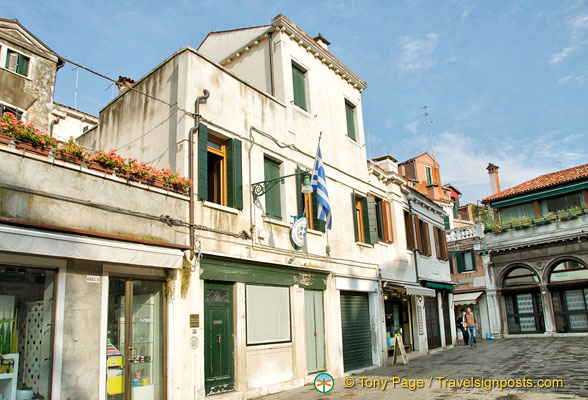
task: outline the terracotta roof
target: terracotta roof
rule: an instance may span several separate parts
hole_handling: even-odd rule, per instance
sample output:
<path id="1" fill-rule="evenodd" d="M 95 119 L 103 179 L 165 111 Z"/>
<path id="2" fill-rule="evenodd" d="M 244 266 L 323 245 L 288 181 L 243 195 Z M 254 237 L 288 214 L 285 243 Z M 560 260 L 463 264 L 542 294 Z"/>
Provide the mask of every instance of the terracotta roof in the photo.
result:
<path id="1" fill-rule="evenodd" d="M 496 193 L 481 200 L 486 203 L 505 198 L 511 197 L 525 193 L 534 191 L 582 179 L 588 179 L 588 164 L 582 165 L 563 170 L 558 171 L 540 176 L 520 184 Z"/>

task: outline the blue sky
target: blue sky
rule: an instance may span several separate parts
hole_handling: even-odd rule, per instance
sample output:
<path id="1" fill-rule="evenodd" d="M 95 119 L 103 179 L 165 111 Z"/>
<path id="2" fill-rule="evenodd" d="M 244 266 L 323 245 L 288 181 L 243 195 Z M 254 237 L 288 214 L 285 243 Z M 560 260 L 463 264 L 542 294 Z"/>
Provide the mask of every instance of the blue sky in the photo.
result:
<path id="1" fill-rule="evenodd" d="M 189 1 L 100 1 L 66 0 L 56 1 L 0 1 L 3 18 L 17 18 L 32 32 L 59 54 L 115 78 L 121 75 L 138 79 L 183 45 L 197 47 L 209 30 L 220 30 L 268 24 L 275 15 L 283 13 L 311 36 L 320 33 L 333 43 L 328 49 L 369 84 L 363 95 L 364 123 L 369 140 L 368 153 L 372 158 L 387 153 L 402 161 L 432 149 L 440 166 L 443 183 L 452 183 L 463 191 L 462 203 L 473 202 L 490 194 L 486 168 L 488 161 L 499 165 L 502 189 L 542 174 L 588 162 L 588 3 L 584 1 L 344 1 L 302 2 L 253 0 L 233 2 L 219 0 Z M 80 70 L 77 108 L 95 115 L 111 98 L 110 83 Z M 58 72 L 55 101 L 74 106 L 75 73 L 70 64 Z M 420 108 L 425 105 L 430 113 L 433 141 L 429 140 L 427 123 Z"/>

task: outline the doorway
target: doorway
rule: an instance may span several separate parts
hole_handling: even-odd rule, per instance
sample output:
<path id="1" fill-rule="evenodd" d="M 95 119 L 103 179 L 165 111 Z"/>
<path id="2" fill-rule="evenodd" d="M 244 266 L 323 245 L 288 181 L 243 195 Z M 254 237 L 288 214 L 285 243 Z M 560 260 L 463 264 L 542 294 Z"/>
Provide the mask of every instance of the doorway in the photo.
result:
<path id="1" fill-rule="evenodd" d="M 429 350 L 441 347 L 441 342 L 440 329 L 438 308 L 437 297 L 425 297 L 425 306 L 426 320 L 427 334 L 428 346 Z"/>
<path id="2" fill-rule="evenodd" d="M 114 277 L 109 277 L 107 337 L 107 400 L 157 400 L 165 398 L 164 344 L 165 340 L 164 334 L 165 316 L 163 282 Z"/>
<path id="3" fill-rule="evenodd" d="M 307 369 L 309 373 L 325 370 L 325 334 L 324 325 L 323 302 L 323 292 L 316 290 L 305 290 L 305 319 L 306 341 Z"/>
<path id="4" fill-rule="evenodd" d="M 233 285 L 221 283 L 205 283 L 204 290 L 204 332 L 205 382 L 205 390 L 207 395 L 225 392 L 234 390 L 233 332 Z"/>

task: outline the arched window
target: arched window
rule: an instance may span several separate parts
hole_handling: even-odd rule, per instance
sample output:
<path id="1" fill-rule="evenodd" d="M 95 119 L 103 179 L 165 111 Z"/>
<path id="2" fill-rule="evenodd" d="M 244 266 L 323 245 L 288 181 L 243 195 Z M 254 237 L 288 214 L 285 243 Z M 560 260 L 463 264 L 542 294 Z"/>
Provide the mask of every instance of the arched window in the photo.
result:
<path id="1" fill-rule="evenodd" d="M 576 280 L 588 280 L 588 268 L 576 261 L 570 260 L 567 260 L 559 262 L 552 271 L 550 275 L 549 282 L 560 282 Z"/>
<path id="2" fill-rule="evenodd" d="M 504 279 L 503 287 L 509 287 L 525 285 L 529 285 L 538 284 L 539 281 L 535 273 L 527 268 L 523 267 L 516 267 L 510 271 Z"/>

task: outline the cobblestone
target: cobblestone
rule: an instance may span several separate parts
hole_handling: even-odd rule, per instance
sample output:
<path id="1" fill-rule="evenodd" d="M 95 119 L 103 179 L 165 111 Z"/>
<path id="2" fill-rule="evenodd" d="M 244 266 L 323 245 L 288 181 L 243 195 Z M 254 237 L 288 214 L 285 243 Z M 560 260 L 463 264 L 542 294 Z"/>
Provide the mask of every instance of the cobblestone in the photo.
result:
<path id="1" fill-rule="evenodd" d="M 265 397 L 269 400 L 312 399 L 345 399 L 349 398 L 368 399 L 398 398 L 403 399 L 498 399 L 503 400 L 588 398 L 588 337 L 537 337 L 523 338 L 522 337 L 480 341 L 478 347 L 474 349 L 458 344 L 455 348 L 412 359 L 408 365 L 397 365 L 377 368 L 353 376 L 356 385 L 351 388 L 345 388 L 344 379 L 336 379 L 334 388 L 330 393 L 324 394 L 318 393 L 312 385 L 297 389 Z M 447 379 L 481 378 L 488 379 L 531 379 L 535 383 L 540 379 L 563 379 L 563 388 L 526 388 L 506 389 L 460 388 L 440 387 L 436 377 L 443 377 Z M 402 379 L 422 379 L 425 387 L 411 391 L 397 386 L 392 389 L 392 379 L 395 377 Z M 388 381 L 385 389 L 361 387 L 360 376 L 372 379 L 383 379 Z"/>

